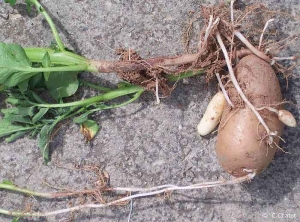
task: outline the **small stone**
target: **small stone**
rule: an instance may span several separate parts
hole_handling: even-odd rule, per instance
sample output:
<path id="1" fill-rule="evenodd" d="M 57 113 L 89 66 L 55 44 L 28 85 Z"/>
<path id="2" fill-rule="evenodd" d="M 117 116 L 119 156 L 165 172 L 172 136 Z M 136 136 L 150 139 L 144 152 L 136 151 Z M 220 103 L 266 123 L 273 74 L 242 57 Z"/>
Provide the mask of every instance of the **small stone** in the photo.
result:
<path id="1" fill-rule="evenodd" d="M 185 174 L 185 178 L 187 182 L 192 182 L 194 180 L 195 176 L 195 174 L 190 170 L 188 170 Z"/>
<path id="2" fill-rule="evenodd" d="M 188 140 L 185 138 L 184 138 L 180 140 L 180 144 L 183 146 L 187 146 L 188 144 Z"/>
<path id="3" fill-rule="evenodd" d="M 79 177 L 78 176 L 75 180 L 75 181 L 77 184 L 81 184 L 82 183 L 82 179 Z"/>

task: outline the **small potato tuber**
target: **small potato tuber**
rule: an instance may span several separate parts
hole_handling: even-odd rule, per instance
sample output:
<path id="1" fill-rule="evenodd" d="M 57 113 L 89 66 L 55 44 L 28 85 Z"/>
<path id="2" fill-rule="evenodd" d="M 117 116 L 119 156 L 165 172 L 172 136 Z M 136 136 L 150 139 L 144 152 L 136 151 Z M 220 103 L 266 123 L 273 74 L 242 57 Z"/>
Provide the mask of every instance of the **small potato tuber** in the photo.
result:
<path id="1" fill-rule="evenodd" d="M 270 164 L 274 156 L 283 128 L 283 124 L 278 118 L 277 114 L 268 110 L 264 110 L 258 111 L 272 132 L 277 132 L 277 136 L 274 136 L 272 143 L 270 145 L 268 138 L 269 136 L 264 128 L 262 127 L 254 113 L 242 102 L 236 90 L 232 88 L 228 90 L 230 99 L 235 104 L 235 109 L 226 104 L 222 117 L 218 134 L 216 148 L 216 152 L 220 163 L 225 170 L 232 175 L 238 177 L 248 174 L 244 170 L 255 170 L 259 173 Z M 256 107 L 268 106 L 271 104 L 279 104 L 282 100 L 282 96 L 279 83 L 275 73 L 270 65 L 261 59 L 253 55 L 249 55 L 240 60 L 235 70 L 236 78 L 244 93 L 252 104 Z"/>
<path id="2" fill-rule="evenodd" d="M 223 111 L 226 100 L 222 92 L 220 91 L 213 97 L 208 106 L 207 109 L 204 114 L 203 117 L 197 127 L 197 132 L 198 130 L 199 135 L 204 136 L 212 132 L 216 127 L 220 121 Z"/>

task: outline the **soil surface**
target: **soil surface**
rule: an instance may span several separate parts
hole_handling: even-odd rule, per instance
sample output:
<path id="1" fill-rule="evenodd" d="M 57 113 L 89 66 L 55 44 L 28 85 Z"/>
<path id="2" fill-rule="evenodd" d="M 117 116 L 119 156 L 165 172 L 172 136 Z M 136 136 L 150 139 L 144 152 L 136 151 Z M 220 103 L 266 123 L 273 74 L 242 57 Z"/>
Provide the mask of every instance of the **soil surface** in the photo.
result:
<path id="1" fill-rule="evenodd" d="M 123 108 L 102 112 L 92 117 L 102 125 L 101 133 L 90 143 L 86 143 L 77 125 L 70 123 L 63 125 L 51 144 L 52 150 L 52 160 L 47 166 L 42 164 L 42 158 L 35 139 L 23 138 L 9 145 L 0 139 L 0 180 L 8 179 L 18 185 L 40 191 L 50 192 L 55 190 L 44 184 L 43 180 L 55 187 L 82 189 L 91 186 L 91 173 L 61 168 L 57 166 L 72 167 L 81 163 L 99 165 L 109 173 L 112 186 L 147 187 L 165 184 L 174 184 L 183 185 L 231 178 L 219 165 L 215 152 L 216 134 L 202 139 L 197 135 L 196 126 L 203 114 L 208 103 L 217 90 L 215 82 L 206 85 L 205 78 L 200 76 L 180 82 L 170 97 L 162 100 L 161 104 L 157 105 L 154 93 L 145 93 L 138 101 Z M 68 47 L 89 58 L 115 60 L 119 59 L 112 50 L 119 48 L 136 50 L 142 58 L 171 55 L 178 55 L 185 52 L 183 35 L 187 22 L 191 15 L 199 12 L 201 3 L 211 4 L 215 1 L 177 0 L 134 1 L 130 0 L 71 0 L 67 1 L 53 0 L 42 0 L 42 4 L 48 9 Z M 278 152 L 269 167 L 250 183 L 232 186 L 174 193 L 171 198 L 155 197 L 134 200 L 131 221 L 248 221 L 300 221 L 300 127 L 284 130 L 283 137 L 287 142 L 281 146 L 291 154 Z M 0 0 L 0 41 L 8 43 L 18 43 L 24 46 L 48 46 L 53 39 L 49 27 L 40 15 L 27 15 L 25 4 L 18 4 L 14 10 Z M 15 193 L 0 191 L 0 207 L 10 210 L 24 210 L 31 204 L 34 211 L 49 211 L 80 204 L 82 200 L 66 199 L 57 201 L 28 197 Z M 287 13 L 286 17 L 274 21 L 269 28 L 270 33 L 276 33 L 279 39 L 300 33 L 299 17 L 300 5 L 298 0 L 268 0 L 263 2 L 272 10 L 280 10 Z M 130 210 L 130 205 L 99 209 L 87 209 L 71 215 L 67 214 L 44 218 L 21 219 L 20 221 L 78 221 L 127 221 Z M 300 81 L 299 77 L 300 66 L 293 71 L 297 77 L 289 81 L 287 90 L 285 80 L 281 79 L 283 98 L 296 104 L 287 106 L 299 122 Z M 84 78 L 106 85 L 116 84 L 120 79 L 115 74 L 97 74 L 83 73 Z M 300 41 L 283 50 L 280 56 L 300 55 Z M 196 22 L 192 35 L 197 39 L 197 31 L 201 29 L 201 24 Z M 0 222 L 10 222 L 13 218 L 0 215 Z M 263 28 L 261 21 L 257 21 L 259 30 Z M 0 94 L 0 106 L 3 106 L 3 98 Z M 298 20 L 291 19 L 290 15 L 298 16 Z M 11 13 L 7 20 L 7 13 Z"/>

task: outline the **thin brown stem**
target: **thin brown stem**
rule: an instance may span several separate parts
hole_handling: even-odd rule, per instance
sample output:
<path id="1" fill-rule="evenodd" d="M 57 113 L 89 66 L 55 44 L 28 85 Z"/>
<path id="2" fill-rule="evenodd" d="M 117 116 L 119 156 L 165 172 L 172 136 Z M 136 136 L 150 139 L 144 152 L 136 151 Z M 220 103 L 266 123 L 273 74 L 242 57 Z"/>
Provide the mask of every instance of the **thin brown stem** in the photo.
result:
<path id="1" fill-rule="evenodd" d="M 164 66 L 177 66 L 186 64 L 194 62 L 197 58 L 198 54 L 197 53 L 193 54 L 185 54 L 180 56 L 174 57 L 165 57 L 153 58 L 142 60 L 120 61 L 117 62 L 113 61 L 98 60 L 100 61 L 93 60 L 89 60 L 89 67 L 91 67 L 89 71 L 96 72 L 106 73 L 117 72 L 128 72 L 144 70 L 151 67 Z"/>

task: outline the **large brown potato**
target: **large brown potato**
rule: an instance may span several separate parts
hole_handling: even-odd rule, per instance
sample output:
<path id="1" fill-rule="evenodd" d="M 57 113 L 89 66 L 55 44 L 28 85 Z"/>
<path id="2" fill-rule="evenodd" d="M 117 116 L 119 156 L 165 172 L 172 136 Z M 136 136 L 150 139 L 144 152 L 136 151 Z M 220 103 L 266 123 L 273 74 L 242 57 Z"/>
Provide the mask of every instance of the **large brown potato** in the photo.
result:
<path id="1" fill-rule="evenodd" d="M 221 165 L 230 174 L 238 177 L 246 174 L 245 169 L 261 171 L 269 165 L 276 151 L 276 147 L 274 143 L 271 148 L 267 143 L 266 132 L 254 114 L 242 101 L 234 88 L 228 90 L 230 99 L 234 103 L 236 108 L 232 109 L 227 103 L 220 124 L 216 147 L 216 152 Z M 278 108 L 281 106 L 274 106 L 274 104 L 279 104 L 282 100 L 282 96 L 279 83 L 275 73 L 270 65 L 254 55 L 250 55 L 243 58 L 237 66 L 235 71 L 237 79 L 243 91 L 249 100 L 256 108 L 266 106 Z M 278 119 L 277 115 L 267 110 L 259 111 L 271 131 L 277 131 L 280 137 L 283 129 L 283 125 Z M 274 142 L 279 143 L 279 138 L 274 136 Z"/>

